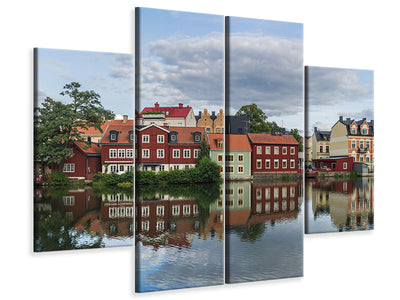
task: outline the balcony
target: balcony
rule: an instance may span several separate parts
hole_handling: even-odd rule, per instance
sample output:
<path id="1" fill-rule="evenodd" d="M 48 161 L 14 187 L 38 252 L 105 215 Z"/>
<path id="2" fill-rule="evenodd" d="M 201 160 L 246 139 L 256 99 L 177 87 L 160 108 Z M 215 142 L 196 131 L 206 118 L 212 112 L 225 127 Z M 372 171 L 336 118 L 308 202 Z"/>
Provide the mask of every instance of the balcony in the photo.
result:
<path id="1" fill-rule="evenodd" d="M 361 147 L 359 148 L 358 149 L 358 153 L 367 153 L 367 150 L 370 148 L 365 147 Z"/>

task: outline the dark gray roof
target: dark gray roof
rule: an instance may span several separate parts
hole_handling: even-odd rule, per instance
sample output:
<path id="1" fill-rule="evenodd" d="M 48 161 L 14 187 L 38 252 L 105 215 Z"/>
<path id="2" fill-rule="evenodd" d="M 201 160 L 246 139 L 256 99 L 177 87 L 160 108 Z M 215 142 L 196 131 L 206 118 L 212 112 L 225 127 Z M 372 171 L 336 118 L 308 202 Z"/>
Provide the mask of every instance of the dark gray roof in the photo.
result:
<path id="1" fill-rule="evenodd" d="M 249 116 L 227 116 L 225 117 L 226 127 L 225 132 L 228 134 L 243 134 L 250 133 L 250 120 Z"/>
<path id="2" fill-rule="evenodd" d="M 361 134 L 361 127 L 360 127 L 366 120 L 366 118 L 360 119 L 362 120 L 357 120 L 349 118 L 343 119 L 341 116 L 338 121 L 345 125 L 346 125 L 347 133 L 350 136 L 355 136 L 359 135 L 368 136 L 374 136 L 374 120 L 369 121 L 369 123 L 367 120 L 368 127 L 369 125 L 369 130 L 368 134 Z M 352 134 L 351 131 L 350 125 L 354 123 L 352 122 L 355 122 L 357 126 L 357 129 L 355 134 Z"/>
<path id="3" fill-rule="evenodd" d="M 314 131 L 316 138 L 317 141 L 330 141 L 330 139 L 331 131 L 322 131 L 318 130 L 315 126 Z"/>

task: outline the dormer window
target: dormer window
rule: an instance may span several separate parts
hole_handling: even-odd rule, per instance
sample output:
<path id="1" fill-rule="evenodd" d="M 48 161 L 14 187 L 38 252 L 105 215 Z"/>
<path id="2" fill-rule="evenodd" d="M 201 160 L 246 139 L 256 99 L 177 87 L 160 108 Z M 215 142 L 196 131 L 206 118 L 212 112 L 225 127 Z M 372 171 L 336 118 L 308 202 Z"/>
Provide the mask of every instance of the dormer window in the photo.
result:
<path id="1" fill-rule="evenodd" d="M 194 132 L 193 134 L 194 138 L 194 142 L 196 143 L 200 143 L 201 141 L 201 133 L 199 132 Z"/>
<path id="2" fill-rule="evenodd" d="M 178 143 L 178 139 L 177 137 L 178 133 L 174 131 L 173 131 L 171 132 L 170 133 L 169 138 L 170 142 L 176 143 L 177 141 Z"/>
<path id="3" fill-rule="evenodd" d="M 117 142 L 118 140 L 118 136 L 119 132 L 114 130 L 111 130 L 110 133 L 110 142 Z"/>
<path id="4" fill-rule="evenodd" d="M 356 134 L 357 132 L 357 131 L 356 127 L 352 127 L 351 130 L 351 134 Z"/>
<path id="5" fill-rule="evenodd" d="M 132 129 L 130 132 L 129 130 L 129 142 L 132 143 L 134 142 L 134 135 L 135 135 Z"/>
<path id="6" fill-rule="evenodd" d="M 369 134 L 368 133 L 368 128 L 364 127 L 362 130 L 362 134 L 365 135 Z"/>

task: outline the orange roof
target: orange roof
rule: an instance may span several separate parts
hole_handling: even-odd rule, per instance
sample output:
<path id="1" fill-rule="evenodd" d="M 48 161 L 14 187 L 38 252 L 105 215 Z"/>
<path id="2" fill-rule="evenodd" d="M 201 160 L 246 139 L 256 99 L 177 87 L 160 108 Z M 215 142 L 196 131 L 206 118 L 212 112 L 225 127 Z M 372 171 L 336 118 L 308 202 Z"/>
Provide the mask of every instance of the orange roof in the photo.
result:
<path id="1" fill-rule="evenodd" d="M 251 151 L 251 148 L 247 135 L 231 134 L 227 134 L 226 137 L 226 150 L 229 151 Z"/>
<path id="2" fill-rule="evenodd" d="M 126 122 L 128 123 L 110 124 L 109 124 L 104 133 L 103 137 L 101 141 L 101 144 L 116 144 L 114 143 L 123 144 L 133 144 L 133 143 L 129 141 L 129 132 L 134 130 L 133 127 L 133 123 Z M 112 131 L 113 130 L 118 131 L 119 133 L 117 142 L 110 142 L 110 131 Z"/>
<path id="3" fill-rule="evenodd" d="M 100 148 L 97 144 L 93 143 L 92 143 L 89 145 L 82 141 L 76 141 L 75 144 L 80 150 L 87 154 L 99 154 L 101 153 L 101 149 Z"/>
<path id="4" fill-rule="evenodd" d="M 278 144 L 293 145 L 297 145 L 299 144 L 295 138 L 291 135 L 275 135 L 271 134 L 253 133 L 248 133 L 248 136 L 250 140 L 253 144 Z"/>
<path id="5" fill-rule="evenodd" d="M 170 132 L 174 131 L 178 133 L 178 144 L 185 143 L 193 143 L 194 139 L 192 133 L 197 132 L 201 132 L 202 138 L 205 133 L 205 129 L 202 127 L 186 127 L 172 126 L 168 128 L 163 126 L 163 128 L 167 129 Z"/>
<path id="6" fill-rule="evenodd" d="M 223 150 L 223 147 L 218 147 L 218 141 L 222 140 L 223 142 L 224 138 L 224 135 L 222 134 L 218 134 L 208 133 L 208 135 L 210 143 L 210 150 Z"/>
<path id="7" fill-rule="evenodd" d="M 84 135 L 102 135 L 106 129 L 108 125 L 130 125 L 132 128 L 134 125 L 133 119 L 129 119 L 124 123 L 122 119 L 118 120 L 106 120 L 102 126 L 101 127 L 102 131 L 103 129 L 103 133 L 102 133 L 97 129 L 93 127 L 89 127 L 88 129 L 78 128 L 79 132 Z"/>

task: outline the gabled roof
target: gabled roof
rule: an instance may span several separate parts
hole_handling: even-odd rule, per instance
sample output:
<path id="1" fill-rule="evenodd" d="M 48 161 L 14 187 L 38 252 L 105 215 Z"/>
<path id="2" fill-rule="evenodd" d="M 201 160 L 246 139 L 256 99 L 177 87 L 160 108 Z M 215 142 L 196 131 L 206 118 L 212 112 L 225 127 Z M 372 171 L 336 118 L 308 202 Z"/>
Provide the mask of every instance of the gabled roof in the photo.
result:
<path id="1" fill-rule="evenodd" d="M 227 151 L 251 151 L 251 147 L 247 135 L 233 134 L 227 134 L 225 135 L 226 139 L 226 147 Z"/>
<path id="2" fill-rule="evenodd" d="M 93 127 L 89 127 L 88 129 L 78 128 L 78 131 L 83 135 L 103 135 L 105 130 L 106 130 L 107 126 L 112 125 L 130 125 L 132 128 L 134 125 L 134 120 L 132 119 L 128 119 L 128 120 L 124 122 L 124 120 L 120 119 L 122 120 L 106 120 L 102 126 L 101 127 L 103 133 L 102 133 L 97 129 Z"/>
<path id="3" fill-rule="evenodd" d="M 289 145 L 297 145 L 299 144 L 295 138 L 291 135 L 275 135 L 271 134 L 253 133 L 247 133 L 248 137 L 251 143 L 256 144 L 273 144 L 278 145 L 276 144 Z"/>
<path id="4" fill-rule="evenodd" d="M 84 142 L 80 141 L 75 141 L 75 143 L 74 144 L 83 152 L 88 155 L 100 155 L 101 153 L 101 148 L 95 143 L 90 143 L 89 145 Z"/>
<path id="5" fill-rule="evenodd" d="M 189 105 L 185 106 L 181 103 L 178 104 L 178 107 L 160 107 L 158 102 L 156 102 L 154 107 L 147 107 L 143 109 L 139 116 L 141 119 L 143 117 L 143 113 L 158 112 L 163 112 L 165 117 L 166 118 L 170 118 L 187 117 L 187 116 L 192 108 Z"/>
<path id="6" fill-rule="evenodd" d="M 172 144 L 193 143 L 194 143 L 194 138 L 193 133 L 196 132 L 201 132 L 201 136 L 202 140 L 205 133 L 205 129 L 202 127 L 185 127 L 175 126 L 171 126 L 168 128 L 169 132 L 173 132 L 174 131 L 178 133 L 178 142 Z"/>
<path id="7" fill-rule="evenodd" d="M 357 135 L 370 136 L 374 136 L 374 120 L 369 121 L 366 121 L 366 118 L 364 118 L 360 120 L 357 121 L 354 119 L 349 118 L 343 119 L 343 117 L 340 117 L 338 122 L 342 123 L 342 124 L 346 125 L 347 133 L 347 135 L 351 135 L 353 136 Z M 369 131 L 368 134 L 365 135 L 361 134 L 361 125 L 365 122 L 367 123 L 369 127 Z M 353 123 L 353 122 L 357 125 L 357 129 L 356 134 L 352 134 L 351 131 L 351 126 Z"/>
<path id="8" fill-rule="evenodd" d="M 314 131 L 317 142 L 318 141 L 330 141 L 330 139 L 331 131 L 325 131 L 317 130 L 316 127 Z"/>
<path id="9" fill-rule="evenodd" d="M 129 141 L 129 132 L 134 130 L 133 125 L 133 124 L 134 123 L 130 124 L 124 123 L 126 124 L 109 124 L 104 133 L 103 137 L 101 141 L 101 144 L 133 144 L 133 143 Z M 117 142 L 110 142 L 110 133 L 111 131 L 115 131 L 119 132 Z"/>
<path id="10" fill-rule="evenodd" d="M 224 135 L 222 134 L 218 134 L 208 133 L 208 135 L 210 143 L 210 150 L 222 150 L 225 148 L 223 147 L 218 147 L 218 141 L 224 140 Z"/>

